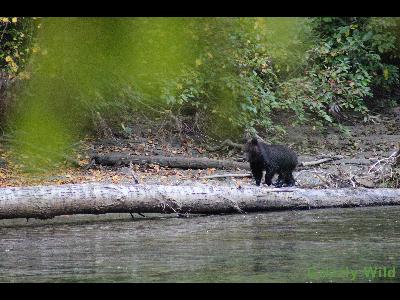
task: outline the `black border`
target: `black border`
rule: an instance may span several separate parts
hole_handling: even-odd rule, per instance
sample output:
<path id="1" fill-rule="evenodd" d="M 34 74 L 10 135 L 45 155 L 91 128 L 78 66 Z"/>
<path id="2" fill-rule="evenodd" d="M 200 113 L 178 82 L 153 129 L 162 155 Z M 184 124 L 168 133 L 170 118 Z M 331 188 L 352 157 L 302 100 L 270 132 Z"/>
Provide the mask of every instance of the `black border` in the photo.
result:
<path id="1" fill-rule="evenodd" d="M 94 16 L 98 17 L 137 16 L 149 17 L 172 16 L 200 17 L 211 16 L 239 16 L 243 17 L 250 16 L 275 16 L 279 17 L 288 16 L 297 16 L 301 17 L 314 16 L 393 16 L 399 16 L 400 12 L 396 9 L 395 2 L 375 3 L 370 3 L 366 1 L 345 1 L 341 0 L 329 1 L 296 1 L 292 0 L 272 1 L 265 0 L 261 1 L 225 1 L 217 0 L 211 1 L 207 0 L 197 1 L 146 1 L 142 0 L 120 1 L 89 1 L 63 0 L 50 2 L 28 1 L 19 1 L 17 6 L 14 1 L 6 0 L 1 5 L 1 14 L 7 16 L 73 17 Z"/>

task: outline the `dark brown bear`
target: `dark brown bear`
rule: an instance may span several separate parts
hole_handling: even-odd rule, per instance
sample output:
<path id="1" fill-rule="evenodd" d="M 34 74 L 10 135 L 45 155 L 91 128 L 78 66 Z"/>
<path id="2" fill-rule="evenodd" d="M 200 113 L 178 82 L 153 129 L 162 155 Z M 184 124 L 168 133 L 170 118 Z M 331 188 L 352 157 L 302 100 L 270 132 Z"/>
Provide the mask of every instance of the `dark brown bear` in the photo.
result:
<path id="1" fill-rule="evenodd" d="M 252 173 L 256 181 L 256 185 L 260 186 L 263 170 L 266 170 L 265 178 L 265 182 L 268 186 L 272 184 L 272 179 L 275 174 L 279 174 L 277 182 L 273 185 L 277 187 L 282 187 L 283 185 L 290 186 L 295 185 L 295 181 L 292 173 L 298 164 L 297 154 L 294 151 L 283 145 L 269 145 L 257 140 L 257 138 L 254 138 L 246 143 L 246 150 L 248 159 Z"/>

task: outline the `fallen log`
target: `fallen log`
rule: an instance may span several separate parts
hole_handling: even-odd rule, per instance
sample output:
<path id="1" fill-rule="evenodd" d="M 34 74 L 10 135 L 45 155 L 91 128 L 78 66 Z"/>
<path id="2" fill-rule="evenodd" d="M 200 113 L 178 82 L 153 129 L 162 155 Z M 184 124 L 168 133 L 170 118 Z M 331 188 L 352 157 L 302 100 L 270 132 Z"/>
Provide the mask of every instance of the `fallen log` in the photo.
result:
<path id="1" fill-rule="evenodd" d="M 205 169 L 209 168 L 224 169 L 243 169 L 250 170 L 248 163 L 225 160 L 221 160 L 205 158 L 191 158 L 179 157 L 157 156 L 151 156 L 133 155 L 126 153 L 113 152 L 105 155 L 96 154 L 92 156 L 92 160 L 97 164 L 111 166 L 121 166 L 123 165 L 128 166 L 131 164 L 138 165 L 155 164 L 166 167 L 185 169 Z"/>
<path id="2" fill-rule="evenodd" d="M 144 185 L 140 184 L 130 185 L 100 184 L 69 184 L 71 185 L 51 186 L 16 187 L 0 188 L 0 219 L 25 218 L 33 218 L 46 219 L 61 215 L 87 214 L 124 213 L 172 213 L 211 214 L 249 212 L 275 210 L 322 208 L 333 207 L 345 207 L 400 204 L 400 189 L 390 189 L 386 188 L 378 189 L 355 188 L 335 189 L 304 189 L 292 188 L 274 189 L 251 186 L 239 188 L 207 185 L 185 186 Z"/>
<path id="3" fill-rule="evenodd" d="M 252 174 L 250 173 L 237 174 L 231 173 L 227 173 L 225 174 L 220 174 L 204 176 L 198 177 L 198 179 L 209 179 L 220 178 L 237 177 L 241 178 L 248 177 L 252 177 Z"/>
<path id="4" fill-rule="evenodd" d="M 155 164 L 165 167 L 185 169 L 205 169 L 209 168 L 224 169 L 233 169 L 250 170 L 249 162 L 239 162 L 227 160 L 221 160 L 205 158 L 191 158 L 175 156 L 176 157 L 166 156 L 155 156 L 133 155 L 129 153 L 113 152 L 108 154 L 96 154 L 92 155 L 91 162 L 86 168 L 92 167 L 93 163 L 101 165 L 112 166 L 128 166 L 132 164 L 140 165 Z M 301 169 L 333 161 L 339 159 L 335 157 L 327 158 L 314 161 L 304 162 L 299 163 L 298 168 Z"/>

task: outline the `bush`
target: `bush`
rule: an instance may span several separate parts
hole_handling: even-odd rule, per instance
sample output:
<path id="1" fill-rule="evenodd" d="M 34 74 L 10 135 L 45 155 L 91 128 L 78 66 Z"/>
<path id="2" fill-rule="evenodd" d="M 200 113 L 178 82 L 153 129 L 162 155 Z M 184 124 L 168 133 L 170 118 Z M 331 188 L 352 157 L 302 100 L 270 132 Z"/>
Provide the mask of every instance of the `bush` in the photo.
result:
<path id="1" fill-rule="evenodd" d="M 357 112 L 363 115 L 367 114 L 369 110 L 365 100 L 374 97 L 373 91 L 377 87 L 390 90 L 398 84 L 399 71 L 396 65 L 386 63 L 382 61 L 382 56 L 395 50 L 395 38 L 392 32 L 383 30 L 389 26 L 394 26 L 395 22 L 386 18 L 373 19 L 369 18 L 330 18 L 310 18 L 310 25 L 316 37 L 316 44 L 308 53 L 308 66 L 305 71 L 303 78 L 289 81 L 283 84 L 282 94 L 301 115 L 306 111 L 312 112 L 325 123 L 334 123 L 332 116 L 336 116 L 339 111 L 348 112 Z M 300 120 L 307 120 L 300 116 Z"/>
<path id="2" fill-rule="evenodd" d="M 213 124 L 220 130 L 226 128 L 225 134 L 235 134 L 247 128 L 260 128 L 272 130 L 274 128 L 271 118 L 275 109 L 281 108 L 282 104 L 277 98 L 275 94 L 279 84 L 278 71 L 273 63 L 267 37 L 267 31 L 264 24 L 265 20 L 261 18 L 209 18 L 192 21 L 191 28 L 195 34 L 197 41 L 196 48 L 199 54 L 193 64 L 185 66 L 180 77 L 165 86 L 161 98 L 176 111 L 196 113 L 205 112 L 212 121 L 207 124 Z"/>
<path id="3" fill-rule="evenodd" d="M 34 46 L 32 42 L 34 37 L 35 29 L 40 25 L 35 18 L 17 17 L 0 17 L 0 69 L 5 72 L 11 75 L 16 75 L 21 71 L 27 62 L 29 57 L 32 52 L 37 52 L 38 48 Z"/>
<path id="4" fill-rule="evenodd" d="M 5 119 L 8 115 L 10 110 L 12 94 L 11 89 L 12 83 L 16 83 L 20 80 L 30 79 L 30 73 L 24 69 L 32 53 L 38 52 L 39 48 L 33 42 L 37 27 L 40 26 L 39 20 L 34 18 L 16 17 L 0 17 L 0 124 L 3 125 Z"/>

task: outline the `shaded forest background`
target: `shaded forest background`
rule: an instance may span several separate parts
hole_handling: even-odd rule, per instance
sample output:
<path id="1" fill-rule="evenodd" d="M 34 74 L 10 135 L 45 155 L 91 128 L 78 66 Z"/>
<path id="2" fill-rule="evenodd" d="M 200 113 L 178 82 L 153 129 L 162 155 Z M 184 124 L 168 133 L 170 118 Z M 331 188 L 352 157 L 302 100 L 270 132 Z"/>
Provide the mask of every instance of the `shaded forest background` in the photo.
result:
<path id="1" fill-rule="evenodd" d="M 149 123 L 189 135 L 207 136 L 215 140 L 231 139 L 240 142 L 245 130 L 268 138 L 272 142 L 282 140 L 291 127 L 311 123 L 317 131 L 333 126 L 345 134 L 347 124 L 354 122 L 373 122 L 376 115 L 399 107 L 400 18 L 350 17 L 271 18 L 36 18 L 0 17 L 0 127 L 3 135 L 12 136 L 16 158 L 32 160 L 33 144 L 49 151 L 45 161 L 38 159 L 35 164 L 50 165 L 61 158 L 53 153 L 67 152 L 74 143 L 87 136 L 101 138 L 110 135 L 129 136 L 135 133 L 137 123 Z"/>

